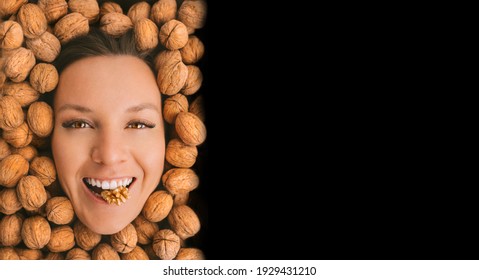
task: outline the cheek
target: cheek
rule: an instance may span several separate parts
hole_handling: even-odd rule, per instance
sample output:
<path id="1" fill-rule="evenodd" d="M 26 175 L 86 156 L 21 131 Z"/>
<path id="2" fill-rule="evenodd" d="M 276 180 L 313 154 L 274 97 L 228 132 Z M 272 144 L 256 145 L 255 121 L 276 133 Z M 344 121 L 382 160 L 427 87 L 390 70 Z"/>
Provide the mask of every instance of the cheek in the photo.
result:
<path id="1" fill-rule="evenodd" d="M 164 135 L 157 135 L 156 137 L 146 138 L 148 137 L 143 138 L 141 145 L 135 145 L 135 149 L 137 152 L 137 157 L 138 161 L 142 168 L 145 175 L 145 180 L 154 184 L 158 184 L 161 177 L 163 171 L 165 155 Z"/>
<path id="2" fill-rule="evenodd" d="M 75 179 L 75 175 L 79 168 L 80 163 L 84 161 L 84 159 L 86 152 L 82 147 L 81 141 L 76 141 L 70 137 L 66 137 L 62 134 L 54 131 L 52 135 L 51 147 L 55 164 L 57 171 L 57 175 L 60 181 L 64 187 L 70 185 L 66 183 L 70 180 Z"/>

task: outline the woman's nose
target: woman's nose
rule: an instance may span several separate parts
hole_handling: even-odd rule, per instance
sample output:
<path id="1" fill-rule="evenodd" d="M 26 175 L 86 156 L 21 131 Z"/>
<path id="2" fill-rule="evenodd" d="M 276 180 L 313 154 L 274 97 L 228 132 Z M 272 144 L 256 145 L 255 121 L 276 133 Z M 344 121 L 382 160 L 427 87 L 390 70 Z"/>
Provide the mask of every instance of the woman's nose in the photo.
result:
<path id="1" fill-rule="evenodd" d="M 112 165 L 121 163 L 127 161 L 127 154 L 124 139 L 120 134 L 120 133 L 113 130 L 104 130 L 99 133 L 99 137 L 95 139 L 96 143 L 94 143 L 91 156 L 93 161 L 96 163 L 104 165 Z"/>

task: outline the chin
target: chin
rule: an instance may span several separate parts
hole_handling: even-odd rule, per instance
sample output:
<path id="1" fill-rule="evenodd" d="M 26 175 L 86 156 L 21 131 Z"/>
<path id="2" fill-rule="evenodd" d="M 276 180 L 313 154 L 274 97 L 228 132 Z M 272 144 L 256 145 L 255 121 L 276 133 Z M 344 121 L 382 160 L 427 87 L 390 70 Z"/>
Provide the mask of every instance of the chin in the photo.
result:
<path id="1" fill-rule="evenodd" d="M 98 218 L 93 217 L 93 221 L 84 221 L 80 218 L 81 221 L 91 230 L 96 233 L 104 235 L 109 235 L 114 234 L 120 231 L 133 221 L 137 215 L 133 216 L 135 217 L 129 218 L 125 217 L 117 218 L 110 218 L 112 217 L 107 218 L 97 217 Z"/>

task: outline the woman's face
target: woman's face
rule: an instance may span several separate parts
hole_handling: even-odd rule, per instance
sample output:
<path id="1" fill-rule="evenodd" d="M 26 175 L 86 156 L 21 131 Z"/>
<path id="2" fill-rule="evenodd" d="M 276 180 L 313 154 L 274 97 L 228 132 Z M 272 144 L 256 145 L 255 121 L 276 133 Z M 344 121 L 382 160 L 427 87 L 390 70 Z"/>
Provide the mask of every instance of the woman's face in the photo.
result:
<path id="1" fill-rule="evenodd" d="M 72 202 L 76 214 L 81 221 L 92 230 L 100 234 L 112 234 L 118 232 L 138 216 L 146 200 L 159 183 L 164 168 L 165 144 L 160 94 L 154 75 L 148 66 L 139 58 L 123 55 L 121 56 L 100 56 L 81 59 L 68 66 L 61 74 L 54 100 L 55 123 L 52 138 L 52 149 L 59 181 L 62 187 Z M 99 194 L 103 188 L 111 188 L 129 184 L 129 199 L 119 206 L 115 204 L 109 205 Z"/>

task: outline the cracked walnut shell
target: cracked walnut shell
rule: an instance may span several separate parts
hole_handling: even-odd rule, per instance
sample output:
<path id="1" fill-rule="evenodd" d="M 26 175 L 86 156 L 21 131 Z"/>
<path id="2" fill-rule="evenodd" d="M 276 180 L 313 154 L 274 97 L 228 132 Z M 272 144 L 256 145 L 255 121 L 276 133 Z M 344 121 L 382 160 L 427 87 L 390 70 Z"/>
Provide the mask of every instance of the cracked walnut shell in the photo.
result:
<path id="1" fill-rule="evenodd" d="M 142 213 L 145 218 L 151 222 L 157 222 L 161 221 L 167 217 L 173 205 L 173 200 L 172 195 L 165 191 L 161 190 L 160 191 L 156 191 L 151 194 L 143 206 Z"/>
<path id="2" fill-rule="evenodd" d="M 46 102 L 40 101 L 36 101 L 29 106 L 27 113 L 27 120 L 28 124 L 31 129 L 37 136 L 41 137 L 45 137 L 49 136 L 53 129 L 53 109 Z"/>
<path id="3" fill-rule="evenodd" d="M 182 48 L 187 44 L 188 40 L 188 33 L 185 25 L 181 22 L 177 20 L 173 19 L 164 24 L 160 29 L 159 34 L 159 39 L 163 46 L 170 50 L 176 50 Z"/>
<path id="4" fill-rule="evenodd" d="M 68 13 L 68 5 L 66 1 L 64 0 L 38 0 L 38 6 L 42 9 L 44 13 L 48 23 L 52 23 L 56 21 L 64 16 Z"/>
<path id="5" fill-rule="evenodd" d="M 45 189 L 42 183 L 37 177 L 33 176 L 25 176 L 20 179 L 16 188 L 18 198 L 24 208 L 29 211 L 32 211 L 37 209 L 44 205 L 47 200 L 47 194 Z"/>
<path id="6" fill-rule="evenodd" d="M 33 53 L 31 50 L 21 47 L 13 51 L 11 55 L 7 57 L 5 64 L 5 68 L 4 70 L 6 75 L 11 81 L 16 82 L 20 82 L 24 81 L 30 72 L 30 71 L 34 66 L 36 61 Z"/>
<path id="7" fill-rule="evenodd" d="M 191 146 L 184 143 L 180 140 L 175 138 L 170 141 L 167 146 L 166 151 L 166 157 L 165 155 L 167 161 L 174 166 L 178 167 L 189 168 L 193 166 L 196 161 L 197 155 L 198 155 L 198 151 L 196 146 Z"/>
<path id="8" fill-rule="evenodd" d="M 89 24 L 88 19 L 81 14 L 74 12 L 75 13 L 70 13 L 61 18 L 55 25 L 53 29 L 55 35 L 59 40 L 62 45 L 74 38 L 85 35 L 89 32 Z"/>
<path id="9" fill-rule="evenodd" d="M 171 211 L 168 217 L 168 220 L 172 228 L 179 237 L 184 240 L 195 235 L 200 229 L 200 222 L 198 217 L 194 211 L 190 207 L 186 205 L 180 205 L 174 207 Z"/>
<path id="10" fill-rule="evenodd" d="M 24 40 L 24 36 L 22 28 L 17 22 L 8 20 L 0 24 L 0 48 L 7 50 L 12 50 L 21 47 Z"/>
<path id="11" fill-rule="evenodd" d="M 159 0 L 153 4 L 151 8 L 150 17 L 158 26 L 162 26 L 164 23 L 168 21 L 176 18 L 177 8 L 177 4 L 176 0 Z"/>
<path id="12" fill-rule="evenodd" d="M 73 220 L 74 216 L 74 212 L 73 207 L 70 201 L 67 197 L 63 196 L 56 196 L 58 197 L 53 197 L 46 201 L 46 205 L 45 209 L 46 213 L 46 218 L 50 221 L 58 225 L 62 225 L 69 224 Z"/>
<path id="13" fill-rule="evenodd" d="M 54 163 L 52 159 L 46 156 L 39 156 L 31 160 L 29 173 L 35 176 L 41 181 L 44 186 L 49 186 L 55 181 L 56 177 L 56 171 Z"/>
<path id="14" fill-rule="evenodd" d="M 46 62 L 50 63 L 54 61 L 59 54 L 61 49 L 61 44 L 58 38 L 50 32 L 47 31 L 40 36 L 36 38 L 26 40 L 26 44 L 28 48 L 32 51 L 36 59 Z"/>
<path id="15" fill-rule="evenodd" d="M 17 154 L 13 154 L 4 158 L 0 163 L 0 185 L 9 188 L 15 187 L 20 179 L 28 173 L 29 165 L 28 161 L 22 156 Z"/>
<path id="16" fill-rule="evenodd" d="M 49 224 L 47 220 L 40 216 L 31 216 L 33 217 L 26 218 L 23 223 L 21 233 L 23 242 L 28 248 L 33 249 L 40 249 L 46 246 L 50 240 L 51 233 L 51 229 Z"/>
<path id="17" fill-rule="evenodd" d="M 175 258 L 180 248 L 180 237 L 175 233 L 171 230 L 167 229 L 162 229 L 155 234 L 153 238 L 152 248 L 155 253 L 160 259 L 165 260 L 171 260 Z"/>
<path id="18" fill-rule="evenodd" d="M 30 77 L 29 78 L 31 86 L 36 90 L 42 94 L 48 92 L 53 91 L 56 87 L 58 83 L 59 77 L 58 73 L 56 69 L 52 64 L 43 63 L 39 63 L 34 66 L 30 73 Z"/>

